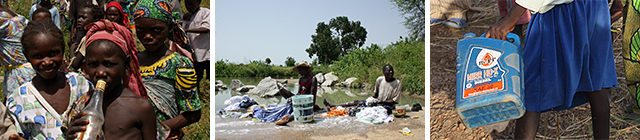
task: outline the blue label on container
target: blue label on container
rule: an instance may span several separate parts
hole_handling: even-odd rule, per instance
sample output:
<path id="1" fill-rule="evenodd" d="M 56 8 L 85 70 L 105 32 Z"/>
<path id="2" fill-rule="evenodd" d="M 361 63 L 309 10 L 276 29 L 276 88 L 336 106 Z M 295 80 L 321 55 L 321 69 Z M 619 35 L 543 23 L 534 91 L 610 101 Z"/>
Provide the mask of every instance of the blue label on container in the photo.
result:
<path id="1" fill-rule="evenodd" d="M 475 96 L 486 93 L 497 91 L 505 90 L 505 86 L 504 79 L 505 72 L 498 62 L 503 53 L 499 50 L 489 49 L 488 47 L 476 46 L 472 46 L 466 63 L 464 76 L 464 80 L 463 85 L 464 85 L 463 98 Z"/>

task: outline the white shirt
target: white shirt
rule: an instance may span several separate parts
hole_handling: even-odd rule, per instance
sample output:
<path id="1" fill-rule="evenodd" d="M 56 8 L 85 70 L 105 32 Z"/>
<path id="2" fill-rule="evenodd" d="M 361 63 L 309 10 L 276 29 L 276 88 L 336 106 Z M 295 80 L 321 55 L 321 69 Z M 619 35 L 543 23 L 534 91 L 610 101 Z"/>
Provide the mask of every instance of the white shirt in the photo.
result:
<path id="1" fill-rule="evenodd" d="M 516 3 L 523 7 L 528 9 L 534 12 L 544 13 L 550 10 L 556 5 L 562 4 L 569 3 L 573 2 L 573 0 L 516 0 Z"/>
<path id="2" fill-rule="evenodd" d="M 195 55 L 193 59 L 197 62 L 201 62 L 210 60 L 209 51 L 210 53 L 210 37 L 209 33 L 186 33 L 191 42 L 191 46 Z M 203 27 L 207 29 L 210 29 L 209 21 L 209 17 L 210 9 L 201 7 L 199 11 L 188 20 L 183 22 L 183 28 L 188 29 L 193 29 Z"/>
<path id="3" fill-rule="evenodd" d="M 374 89 L 374 92 L 378 91 L 378 99 L 381 101 L 392 100 L 399 103 L 399 99 L 401 91 L 401 81 L 397 78 L 393 81 L 392 82 L 388 82 L 386 81 L 384 76 L 381 76 L 377 78 L 376 83 L 376 87 L 378 87 Z"/>

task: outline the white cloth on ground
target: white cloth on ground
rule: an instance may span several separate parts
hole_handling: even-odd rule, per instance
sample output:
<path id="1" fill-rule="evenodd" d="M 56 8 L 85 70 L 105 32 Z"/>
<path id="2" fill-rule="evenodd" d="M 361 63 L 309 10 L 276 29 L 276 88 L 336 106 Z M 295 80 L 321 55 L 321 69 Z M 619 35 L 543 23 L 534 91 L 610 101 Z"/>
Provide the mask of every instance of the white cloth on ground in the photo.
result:
<path id="1" fill-rule="evenodd" d="M 356 119 L 359 121 L 378 124 L 383 123 L 387 123 L 393 121 L 394 118 L 393 115 L 389 116 L 388 114 L 387 116 L 387 110 L 384 108 L 380 106 L 376 106 L 378 107 L 366 107 L 356 114 Z"/>

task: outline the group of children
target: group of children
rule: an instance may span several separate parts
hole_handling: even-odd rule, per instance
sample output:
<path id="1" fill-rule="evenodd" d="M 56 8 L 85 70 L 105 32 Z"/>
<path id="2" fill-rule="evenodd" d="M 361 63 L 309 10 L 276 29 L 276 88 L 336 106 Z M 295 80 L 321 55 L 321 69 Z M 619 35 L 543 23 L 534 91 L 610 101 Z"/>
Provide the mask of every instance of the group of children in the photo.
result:
<path id="1" fill-rule="evenodd" d="M 201 102 L 198 96 L 198 87 L 203 72 L 194 70 L 194 62 L 199 63 L 209 60 L 209 26 L 208 19 L 209 9 L 199 7 L 201 0 L 186 0 L 185 4 L 188 11 L 183 19 L 183 27 L 178 22 L 179 17 L 175 17 L 165 0 L 140 0 L 133 15 L 126 14 L 118 2 L 111 2 L 104 8 L 97 5 L 89 4 L 82 7 L 75 18 L 77 22 L 77 32 L 71 35 L 70 50 L 70 64 L 64 58 L 66 43 L 62 31 L 50 16 L 51 12 L 43 8 L 39 9 L 41 2 L 33 12 L 31 21 L 0 5 L 0 32 L 4 37 L 0 39 L 2 64 L 5 71 L 3 91 L 5 99 L 4 103 L 7 109 L 0 109 L 0 139 L 72 139 L 78 137 L 77 133 L 85 130 L 89 121 L 82 117 L 87 114 L 81 111 L 90 99 L 94 85 L 99 79 L 107 82 L 103 98 L 104 121 L 102 138 L 113 139 L 180 139 L 185 135 L 180 128 L 199 121 L 201 114 Z M 138 52 L 134 36 L 143 44 L 145 51 Z M 130 29 L 128 16 L 132 16 L 137 29 Z M 173 50 L 183 50 L 190 54 L 192 49 L 194 56 L 184 56 Z M 49 0 L 42 0 L 45 8 Z M 174 49 L 171 44 L 176 44 Z"/>

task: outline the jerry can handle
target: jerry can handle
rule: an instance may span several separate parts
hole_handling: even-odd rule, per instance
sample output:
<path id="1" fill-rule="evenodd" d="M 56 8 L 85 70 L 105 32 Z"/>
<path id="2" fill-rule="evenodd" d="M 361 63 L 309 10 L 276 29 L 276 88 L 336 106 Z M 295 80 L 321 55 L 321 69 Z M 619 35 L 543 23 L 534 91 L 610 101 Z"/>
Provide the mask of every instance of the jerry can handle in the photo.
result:
<path id="1" fill-rule="evenodd" d="M 512 43 L 517 46 L 521 46 L 521 44 L 520 37 L 517 35 L 513 33 L 508 33 L 506 36 L 507 39 L 506 40 Z M 473 33 L 467 33 L 462 37 L 465 38 L 475 37 L 477 36 Z M 480 36 L 483 37 L 484 37 L 486 33 L 484 33 Z"/>

